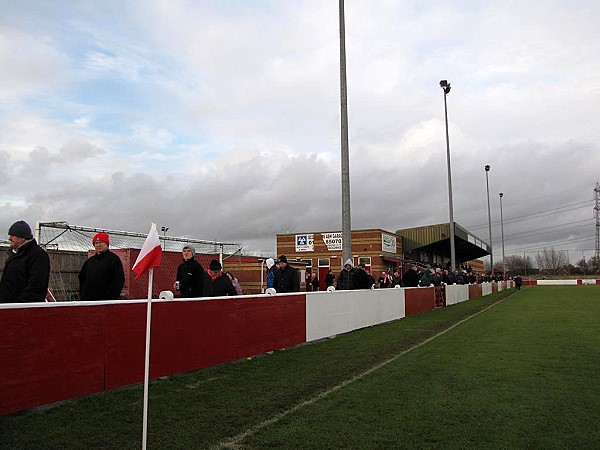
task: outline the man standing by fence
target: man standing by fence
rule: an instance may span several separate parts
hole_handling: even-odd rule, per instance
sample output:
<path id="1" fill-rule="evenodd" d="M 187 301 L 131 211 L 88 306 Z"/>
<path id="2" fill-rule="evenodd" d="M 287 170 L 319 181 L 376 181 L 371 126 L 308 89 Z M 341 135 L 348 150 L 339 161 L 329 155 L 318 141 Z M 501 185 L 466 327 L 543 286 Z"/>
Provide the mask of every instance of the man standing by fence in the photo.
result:
<path id="1" fill-rule="evenodd" d="M 84 301 L 105 300 L 114 300 L 119 299 L 125 282 L 122 263 L 119 257 L 109 250 L 109 237 L 107 233 L 99 232 L 93 238 L 93 244 L 96 251 L 96 254 L 88 259 L 83 265 L 79 274 L 80 290 L 80 299 Z"/>
<path id="2" fill-rule="evenodd" d="M 300 292 L 300 282 L 297 269 L 290 266 L 285 255 L 281 255 L 279 258 L 279 268 L 275 274 L 275 288 L 277 293 L 296 292 Z"/>
<path id="3" fill-rule="evenodd" d="M 49 281 L 50 265 L 49 257 L 45 250 L 41 248 L 33 237 L 31 229 L 25 221 L 17 221 L 9 228 L 10 254 L 5 263 L 2 278 L 0 282 L 0 303 L 45 302 Z"/>

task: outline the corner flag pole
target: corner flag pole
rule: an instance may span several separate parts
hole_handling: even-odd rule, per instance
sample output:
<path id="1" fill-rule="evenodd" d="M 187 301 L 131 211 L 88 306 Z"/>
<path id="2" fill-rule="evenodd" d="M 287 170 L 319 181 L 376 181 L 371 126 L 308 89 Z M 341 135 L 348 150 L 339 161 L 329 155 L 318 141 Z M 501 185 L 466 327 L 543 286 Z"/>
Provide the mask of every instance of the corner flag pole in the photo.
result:
<path id="1" fill-rule="evenodd" d="M 146 450 L 147 442 L 147 429 L 148 407 L 148 390 L 149 372 L 150 350 L 150 340 L 151 318 L 152 292 L 153 272 L 153 268 L 149 268 L 148 294 L 147 311 L 146 334 L 145 359 L 144 391 L 143 398 L 143 426 L 142 449 Z"/>

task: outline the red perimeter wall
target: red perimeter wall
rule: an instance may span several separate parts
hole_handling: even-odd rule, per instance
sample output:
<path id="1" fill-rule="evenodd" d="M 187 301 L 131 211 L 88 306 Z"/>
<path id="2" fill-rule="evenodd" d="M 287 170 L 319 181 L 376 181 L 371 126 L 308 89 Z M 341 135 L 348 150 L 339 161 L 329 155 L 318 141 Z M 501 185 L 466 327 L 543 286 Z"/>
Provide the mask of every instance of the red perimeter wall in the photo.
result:
<path id="1" fill-rule="evenodd" d="M 421 288 L 405 288 L 405 317 L 411 316 L 435 309 L 435 291 L 433 287 L 425 287 Z"/>
<path id="2" fill-rule="evenodd" d="M 65 399 L 77 397 L 116 387 L 143 381 L 146 314 L 146 302 L 112 302 L 107 304 L 70 306 L 59 304 L 51 306 L 32 306 L 0 309 L 0 321 L 2 328 L 0 339 L 0 414 L 6 414 Z M 303 294 L 272 297 L 221 298 L 208 300 L 170 301 L 155 301 L 152 305 L 152 325 L 150 371 L 150 378 L 189 371 L 306 342 L 306 298 Z"/>

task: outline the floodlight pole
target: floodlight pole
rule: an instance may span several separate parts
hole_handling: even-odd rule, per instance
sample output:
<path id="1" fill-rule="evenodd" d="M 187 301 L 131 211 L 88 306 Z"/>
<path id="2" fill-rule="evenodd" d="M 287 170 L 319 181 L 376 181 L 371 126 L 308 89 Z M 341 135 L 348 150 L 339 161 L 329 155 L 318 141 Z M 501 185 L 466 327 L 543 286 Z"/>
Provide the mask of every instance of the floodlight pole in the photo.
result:
<path id="1" fill-rule="evenodd" d="M 349 165 L 348 132 L 348 118 L 346 68 L 345 37 L 344 0 L 339 0 L 339 19 L 340 41 L 340 88 L 341 110 L 341 167 L 342 189 L 342 267 L 344 262 L 352 257 L 351 215 L 350 212 L 350 188 Z"/>
<path id="2" fill-rule="evenodd" d="M 453 209 L 452 187 L 451 170 L 450 148 L 449 139 L 448 121 L 447 102 L 446 96 L 450 91 L 451 87 L 447 80 L 440 80 L 440 86 L 443 90 L 444 94 L 445 122 L 446 140 L 447 171 L 448 185 L 449 209 L 449 215 L 450 251 L 451 269 L 453 273 L 456 269 L 456 261 L 455 238 L 455 229 Z"/>
<path id="3" fill-rule="evenodd" d="M 163 243 L 163 251 L 167 250 L 166 249 L 166 234 L 169 229 L 169 227 L 162 226 L 161 229 L 161 230 L 163 233 L 163 238 L 164 236 Z"/>
<path id="4" fill-rule="evenodd" d="M 503 260 L 502 263 L 503 273 L 503 277 L 504 279 L 506 277 L 505 258 L 504 233 L 503 224 L 503 214 L 502 199 L 504 194 L 502 192 L 500 194 L 499 192 L 500 203 L 501 223 L 501 227 L 502 249 L 502 256 Z"/>
<path id="5" fill-rule="evenodd" d="M 490 203 L 489 190 L 489 186 L 488 173 L 490 170 L 490 165 L 487 165 L 483 168 L 485 169 L 486 179 L 487 196 L 488 216 L 489 237 L 490 255 L 490 264 L 491 276 L 493 277 L 494 272 L 493 271 L 493 247 L 492 242 L 491 219 Z"/>

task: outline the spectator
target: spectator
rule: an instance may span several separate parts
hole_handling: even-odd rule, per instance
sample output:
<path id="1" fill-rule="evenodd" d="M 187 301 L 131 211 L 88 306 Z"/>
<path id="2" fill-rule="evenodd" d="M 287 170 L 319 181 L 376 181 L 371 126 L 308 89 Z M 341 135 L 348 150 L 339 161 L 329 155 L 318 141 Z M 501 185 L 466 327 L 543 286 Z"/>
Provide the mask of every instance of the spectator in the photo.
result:
<path id="1" fill-rule="evenodd" d="M 217 260 L 214 259 L 210 261 L 209 268 L 204 274 L 203 291 L 203 297 L 209 297 L 224 296 L 228 295 L 233 296 L 237 295 L 235 287 L 229 277 L 223 274 L 221 263 Z"/>
<path id="2" fill-rule="evenodd" d="M 274 288 L 275 282 L 275 273 L 277 269 L 275 266 L 275 262 L 273 258 L 269 258 L 266 261 L 267 271 L 266 284 L 267 288 Z"/>
<path id="3" fill-rule="evenodd" d="M 517 290 L 520 290 L 522 285 L 522 279 L 520 275 L 516 275 L 514 278 L 515 286 Z"/>
<path id="4" fill-rule="evenodd" d="M 353 276 L 353 286 L 355 290 L 362 289 L 370 289 L 374 284 L 372 277 L 370 276 L 362 265 L 358 265 L 354 271 Z"/>
<path id="5" fill-rule="evenodd" d="M 436 268 L 431 275 L 430 279 L 432 284 L 437 287 L 441 285 L 442 281 L 442 275 L 441 277 L 442 272 L 441 268 Z"/>
<path id="6" fill-rule="evenodd" d="M 392 280 L 388 273 L 384 271 L 382 271 L 380 276 L 378 280 L 379 286 L 381 288 L 388 288 L 392 287 Z"/>
<path id="7" fill-rule="evenodd" d="M 109 300 L 119 300 L 125 281 L 122 263 L 119 257 L 114 253 L 109 250 L 109 234 L 102 232 L 95 235 L 92 239 L 96 254 L 86 260 L 79 273 L 80 299 L 84 301 Z"/>
<path id="8" fill-rule="evenodd" d="M 229 278 L 233 285 L 236 291 L 237 295 L 243 295 L 243 291 L 240 284 L 239 285 L 239 281 L 231 272 L 227 271 L 226 274 Z"/>
<path id="9" fill-rule="evenodd" d="M 326 287 L 328 287 L 333 286 L 333 285 L 335 281 L 335 276 L 331 270 L 330 268 L 325 278 Z"/>
<path id="10" fill-rule="evenodd" d="M 353 278 L 354 271 L 352 259 L 348 258 L 345 263 L 337 278 L 337 284 L 336 289 L 341 290 L 350 290 L 354 289 L 354 285 Z"/>
<path id="11" fill-rule="evenodd" d="M 417 266 L 409 263 L 404 265 L 405 271 L 402 278 L 402 283 L 403 287 L 418 287 L 419 283 L 419 276 L 417 270 Z"/>
<path id="12" fill-rule="evenodd" d="M 300 282 L 297 269 L 290 266 L 285 255 L 281 255 L 279 258 L 279 268 L 275 274 L 275 288 L 278 293 L 300 292 Z"/>
<path id="13" fill-rule="evenodd" d="M 419 283 L 419 286 L 424 287 L 428 287 L 432 284 L 431 277 L 431 269 L 427 268 L 428 269 L 425 269 Z"/>
<path id="14" fill-rule="evenodd" d="M 176 281 L 174 285 L 174 290 L 179 290 L 181 298 L 195 298 L 203 296 L 203 287 L 205 271 L 201 265 L 195 258 L 195 251 L 194 247 L 190 245 L 185 245 L 182 250 L 183 261 L 178 267 L 176 277 Z"/>
<path id="15" fill-rule="evenodd" d="M 312 291 L 319 291 L 319 281 L 316 274 L 314 273 L 311 274 L 311 279 Z"/>
<path id="16" fill-rule="evenodd" d="M 17 221 L 8 230 L 10 246 L 9 255 L 6 260 L 0 284 L 0 303 L 44 302 L 48 290 L 50 267 L 49 257 L 45 250 L 41 248 L 33 237 L 31 229 L 25 221 Z"/>

